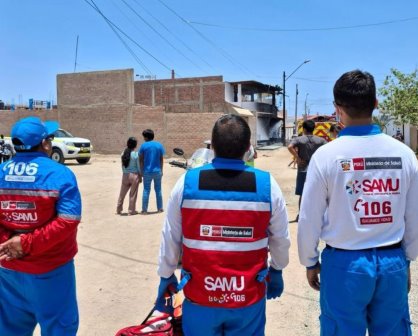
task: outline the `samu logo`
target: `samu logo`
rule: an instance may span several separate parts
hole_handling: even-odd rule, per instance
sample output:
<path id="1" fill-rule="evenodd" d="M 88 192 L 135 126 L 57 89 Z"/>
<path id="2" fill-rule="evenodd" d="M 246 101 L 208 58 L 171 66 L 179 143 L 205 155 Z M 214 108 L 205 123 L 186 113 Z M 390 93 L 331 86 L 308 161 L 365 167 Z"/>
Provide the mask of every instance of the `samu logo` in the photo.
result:
<path id="1" fill-rule="evenodd" d="M 4 212 L 3 215 L 4 220 L 8 221 L 19 222 L 26 222 L 24 223 L 37 222 L 38 220 L 38 218 L 37 213 L 25 213 L 15 212 L 7 213 L 9 212 Z"/>
<path id="2" fill-rule="evenodd" d="M 346 185 L 346 192 L 351 195 L 356 194 L 358 194 L 361 190 L 361 183 L 357 180 L 350 180 Z"/>
<path id="3" fill-rule="evenodd" d="M 205 277 L 204 281 L 205 283 L 205 289 L 209 291 L 214 291 L 218 290 L 225 291 L 243 291 L 245 286 L 245 283 L 244 276 L 238 277 L 235 276 L 231 277 Z"/>

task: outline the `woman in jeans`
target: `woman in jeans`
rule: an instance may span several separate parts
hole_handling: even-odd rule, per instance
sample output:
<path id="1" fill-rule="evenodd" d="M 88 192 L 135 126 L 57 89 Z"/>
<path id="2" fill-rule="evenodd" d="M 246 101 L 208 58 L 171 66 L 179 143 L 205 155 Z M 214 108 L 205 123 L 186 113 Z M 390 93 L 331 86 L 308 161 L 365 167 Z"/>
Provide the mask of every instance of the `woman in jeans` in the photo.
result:
<path id="1" fill-rule="evenodd" d="M 121 214 L 122 212 L 124 199 L 128 191 L 130 191 L 129 196 L 129 200 L 128 215 L 134 215 L 138 213 L 136 210 L 136 204 L 139 182 L 141 184 L 142 178 L 139 165 L 138 154 L 135 150 L 137 146 L 137 141 L 135 137 L 130 137 L 127 142 L 127 146 L 121 156 L 123 174 L 121 187 L 120 194 L 118 199 L 116 213 Z"/>

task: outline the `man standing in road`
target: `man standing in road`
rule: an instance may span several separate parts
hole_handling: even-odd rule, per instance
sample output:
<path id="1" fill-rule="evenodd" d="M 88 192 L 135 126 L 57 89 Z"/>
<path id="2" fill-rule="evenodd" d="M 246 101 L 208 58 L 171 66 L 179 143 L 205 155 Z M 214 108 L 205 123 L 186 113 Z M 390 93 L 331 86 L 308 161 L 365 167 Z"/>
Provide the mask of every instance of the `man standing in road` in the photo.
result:
<path id="1" fill-rule="evenodd" d="M 326 139 L 313 135 L 315 127 L 314 121 L 310 120 L 305 120 L 302 125 L 303 131 L 303 135 L 292 139 L 288 147 L 289 152 L 296 158 L 297 166 L 297 170 L 296 187 L 295 194 L 299 196 L 299 206 L 300 206 L 302 195 L 307 174 L 308 167 L 312 156 L 319 147 L 327 143 Z M 298 214 L 295 220 L 297 222 L 299 218 Z"/>
<path id="2" fill-rule="evenodd" d="M 158 212 L 163 212 L 163 203 L 162 198 L 161 183 L 163 172 L 163 158 L 165 151 L 161 143 L 154 141 L 154 132 L 150 129 L 145 129 L 142 134 L 145 142 L 140 146 L 139 153 L 140 171 L 142 172 L 144 189 L 143 191 L 142 204 L 142 214 L 148 214 L 148 205 L 151 186 L 151 182 L 154 181 L 154 187 L 156 195 L 157 209 Z"/>
<path id="3" fill-rule="evenodd" d="M 273 177 L 268 173 L 245 165 L 243 159 L 244 154 L 250 147 L 250 129 L 244 119 L 235 115 L 226 115 L 217 120 L 212 131 L 212 144 L 215 154 L 215 158 L 212 163 L 189 171 L 179 179 L 172 192 L 168 204 L 161 242 L 158 273 L 161 278 L 157 301 L 157 310 L 164 310 L 164 294 L 171 286 L 177 286 L 177 280 L 174 274 L 181 250 L 183 250 L 183 258 L 182 283 L 186 299 L 183 306 L 183 329 L 186 335 L 208 336 L 213 335 L 264 335 L 266 299 L 278 298 L 283 292 L 282 270 L 288 263 L 290 240 L 285 202 L 279 187 Z M 268 267 L 268 249 L 271 257 Z"/>
<path id="4" fill-rule="evenodd" d="M 76 297 L 75 272 L 73 259 L 77 251 L 76 233 L 81 216 L 81 200 L 75 177 L 71 170 L 49 158 L 52 150 L 52 133 L 58 129 L 58 122 L 42 122 L 38 117 L 28 117 L 16 122 L 11 131 L 11 137 L 17 153 L 13 158 L 0 166 L 0 204 L 1 208 L 0 221 L 0 336 L 11 336 L 32 335 L 36 325 L 40 324 L 42 335 L 76 335 L 78 327 L 78 311 Z"/>
<path id="5" fill-rule="evenodd" d="M 365 335 L 368 328 L 369 335 L 411 335 L 408 304 L 408 293 L 410 286 L 410 262 L 418 256 L 418 208 L 416 204 L 418 197 L 418 169 L 416 155 L 405 145 L 382 133 L 379 126 L 372 124 L 372 113 L 377 104 L 374 77 L 368 73 L 356 70 L 343 74 L 335 83 L 334 96 L 336 112 L 346 128 L 341 131 L 338 138 L 317 151 L 311 159 L 301 207 L 298 235 L 298 242 L 300 261 L 307 269 L 307 277 L 310 287 L 320 291 L 321 322 L 321 335 Z M 321 255 L 321 266 L 319 262 L 318 243 L 320 239 L 327 244 Z"/>

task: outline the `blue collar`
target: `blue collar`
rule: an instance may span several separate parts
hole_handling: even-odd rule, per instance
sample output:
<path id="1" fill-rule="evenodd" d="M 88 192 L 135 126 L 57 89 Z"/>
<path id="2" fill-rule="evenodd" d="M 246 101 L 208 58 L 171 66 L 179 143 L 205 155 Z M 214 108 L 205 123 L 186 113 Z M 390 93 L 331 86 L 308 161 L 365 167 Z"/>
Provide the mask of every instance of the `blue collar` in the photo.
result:
<path id="1" fill-rule="evenodd" d="M 349 126 L 340 131 L 338 137 L 345 136 L 360 136 L 373 135 L 382 134 L 381 130 L 379 126 L 375 124 L 368 124 L 370 125 L 353 126 Z"/>
<path id="2" fill-rule="evenodd" d="M 212 163 L 227 164 L 242 164 L 244 163 L 243 160 L 237 159 L 232 159 L 217 157 L 215 157 L 212 161 Z"/>

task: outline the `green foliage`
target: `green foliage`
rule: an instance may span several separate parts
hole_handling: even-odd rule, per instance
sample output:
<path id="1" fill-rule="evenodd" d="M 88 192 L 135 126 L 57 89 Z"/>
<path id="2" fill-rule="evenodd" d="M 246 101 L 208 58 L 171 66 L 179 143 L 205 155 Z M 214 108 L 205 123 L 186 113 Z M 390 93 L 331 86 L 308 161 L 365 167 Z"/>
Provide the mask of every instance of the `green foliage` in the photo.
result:
<path id="1" fill-rule="evenodd" d="M 379 93 L 383 98 L 379 105 L 379 109 L 383 115 L 391 115 L 393 118 L 401 123 L 409 123 L 414 125 L 418 125 L 418 70 L 416 70 L 410 74 L 405 74 L 396 69 L 391 69 L 391 74 L 386 77 L 381 88 L 379 89 Z"/>
<path id="2" fill-rule="evenodd" d="M 382 131 L 382 132 L 386 132 L 387 128 L 387 126 L 393 119 L 394 121 L 394 117 L 389 114 L 380 112 L 382 113 L 377 114 L 379 115 L 375 115 L 371 118 L 373 118 L 373 123 L 379 125 Z"/>

